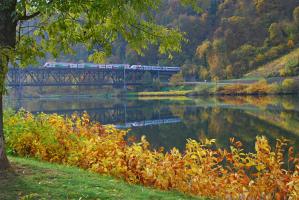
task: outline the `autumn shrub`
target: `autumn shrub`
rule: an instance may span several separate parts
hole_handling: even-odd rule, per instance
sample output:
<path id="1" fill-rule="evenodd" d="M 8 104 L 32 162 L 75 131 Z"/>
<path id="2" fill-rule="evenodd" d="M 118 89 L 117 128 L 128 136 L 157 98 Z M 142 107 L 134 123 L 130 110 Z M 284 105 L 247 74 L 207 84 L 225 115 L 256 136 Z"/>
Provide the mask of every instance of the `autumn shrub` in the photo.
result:
<path id="1" fill-rule="evenodd" d="M 298 74 L 299 72 L 299 56 L 298 58 L 294 58 L 290 59 L 280 71 L 280 75 L 283 76 L 294 76 Z"/>
<path id="2" fill-rule="evenodd" d="M 286 68 L 283 68 L 279 70 L 279 75 L 283 77 L 285 77 L 289 74 L 288 73 L 285 69 Z"/>
<path id="3" fill-rule="evenodd" d="M 247 94 L 272 94 L 277 92 L 277 85 L 275 84 L 268 84 L 266 80 L 262 80 L 255 83 L 248 85 L 248 86 L 245 91 L 246 91 Z"/>
<path id="4" fill-rule="evenodd" d="M 191 139 L 187 140 L 185 151 L 181 152 L 175 148 L 168 152 L 164 152 L 163 149 L 154 150 L 150 148 L 149 142 L 143 137 L 138 141 L 125 140 L 127 131 L 118 130 L 111 126 L 103 126 L 99 123 L 91 122 L 86 112 L 81 116 L 74 114 L 68 118 L 55 114 L 48 115 L 44 114 L 34 115 L 23 110 L 15 114 L 11 112 L 5 114 L 5 131 L 7 146 L 10 152 L 15 155 L 33 157 L 42 160 L 76 166 L 102 174 L 107 174 L 122 178 L 131 183 L 136 183 L 163 189 L 172 189 L 196 195 L 208 196 L 213 198 L 228 199 L 299 199 L 299 157 L 294 155 L 294 148 L 287 145 L 287 141 L 279 138 L 275 148 L 271 148 L 267 139 L 263 136 L 257 137 L 255 148 L 256 152 L 246 153 L 242 148 L 242 143 L 231 139 L 231 149 L 217 149 L 214 140 L 206 140 L 199 142 Z"/>
<path id="5" fill-rule="evenodd" d="M 296 84 L 294 79 L 285 79 L 282 83 L 282 88 L 283 92 L 288 93 L 288 92 L 292 92 L 296 90 Z"/>
<path id="6" fill-rule="evenodd" d="M 220 94 L 228 95 L 231 94 L 244 94 L 246 89 L 248 86 L 244 84 L 230 84 L 232 85 L 228 85 L 220 87 L 217 88 L 217 93 Z"/>
<path id="7" fill-rule="evenodd" d="M 274 83 L 275 84 L 268 84 L 266 80 L 262 80 L 258 82 L 251 84 L 232 84 L 219 87 L 218 87 L 216 92 L 217 94 L 226 95 L 244 95 L 259 94 L 257 95 L 264 94 L 274 94 L 279 92 L 279 85 Z"/>

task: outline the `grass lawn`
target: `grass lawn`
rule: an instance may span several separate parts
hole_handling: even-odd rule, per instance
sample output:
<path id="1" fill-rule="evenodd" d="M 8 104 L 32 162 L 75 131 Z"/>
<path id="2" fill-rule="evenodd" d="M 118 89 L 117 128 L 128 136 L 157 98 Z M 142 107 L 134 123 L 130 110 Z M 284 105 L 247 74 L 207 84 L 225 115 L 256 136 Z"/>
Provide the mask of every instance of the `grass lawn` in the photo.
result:
<path id="1" fill-rule="evenodd" d="M 153 92 L 138 92 L 138 96 L 140 97 L 151 96 L 185 96 L 191 92 L 193 91 L 191 90 L 172 90 L 174 91 L 169 91 Z"/>
<path id="2" fill-rule="evenodd" d="M 13 170 L 10 172 L 0 172 L 0 199 L 3 200 L 28 199 L 77 199 L 117 199 L 122 200 L 126 199 L 130 200 L 135 199 L 150 199 L 155 200 L 160 199 L 167 200 L 173 199 L 177 200 L 182 199 L 198 199 L 198 198 L 187 196 L 178 192 L 157 190 L 136 185 L 131 185 L 123 181 L 112 178 L 108 176 L 103 176 L 76 168 L 59 165 L 36 161 L 31 159 L 13 157 L 9 157 L 12 164 Z"/>

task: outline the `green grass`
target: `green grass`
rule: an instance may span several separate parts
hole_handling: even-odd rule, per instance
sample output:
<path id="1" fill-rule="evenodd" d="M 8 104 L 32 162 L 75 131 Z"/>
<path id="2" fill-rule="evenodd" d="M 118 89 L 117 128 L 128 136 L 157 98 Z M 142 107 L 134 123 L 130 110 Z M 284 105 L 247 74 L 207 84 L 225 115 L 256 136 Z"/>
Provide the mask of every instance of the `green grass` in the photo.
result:
<path id="1" fill-rule="evenodd" d="M 249 73 L 244 76 L 246 77 L 268 77 L 278 72 L 278 74 L 280 70 L 284 68 L 288 61 L 294 58 L 299 56 L 299 48 L 296 49 L 288 54 L 285 55 L 275 60 L 264 65 Z"/>
<path id="2" fill-rule="evenodd" d="M 163 191 L 136 185 L 131 185 L 123 181 L 112 178 L 108 176 L 103 176 L 76 168 L 42 162 L 29 159 L 13 157 L 9 157 L 14 170 L 9 172 L 0 172 L 0 199 L 6 200 L 23 199 L 73 199 L 118 199 L 122 200 L 143 199 L 151 199 L 155 200 L 160 199 L 166 200 L 189 199 L 199 199 L 194 197 L 189 196 L 173 191 Z"/>
<path id="3" fill-rule="evenodd" d="M 151 96 L 185 96 L 189 94 L 189 93 L 193 91 L 191 90 L 177 90 L 179 91 L 173 90 L 175 91 L 169 91 L 153 92 L 138 92 L 138 96 L 140 97 Z"/>

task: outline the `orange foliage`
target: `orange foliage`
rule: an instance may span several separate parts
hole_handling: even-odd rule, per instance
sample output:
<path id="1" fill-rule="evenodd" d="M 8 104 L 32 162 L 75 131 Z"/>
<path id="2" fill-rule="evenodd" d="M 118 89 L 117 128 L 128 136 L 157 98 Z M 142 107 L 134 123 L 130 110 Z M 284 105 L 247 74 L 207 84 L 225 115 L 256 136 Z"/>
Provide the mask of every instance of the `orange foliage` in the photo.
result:
<path id="1" fill-rule="evenodd" d="M 107 174 L 122 178 L 131 183 L 136 183 L 163 189 L 173 189 L 192 194 L 227 199 L 299 199 L 299 170 L 298 157 L 294 156 L 294 149 L 289 148 L 287 158 L 284 157 L 287 144 L 283 139 L 277 141 L 276 148 L 272 150 L 266 137 L 257 137 L 255 149 L 257 153 L 245 153 L 240 142 L 231 139 L 232 146 L 230 150 L 220 149 L 215 149 L 215 140 L 207 140 L 200 142 L 189 139 L 186 145 L 186 150 L 182 153 L 174 147 L 169 153 L 162 150 L 151 150 L 148 142 L 143 136 L 140 142 L 126 142 L 125 137 L 127 132 L 118 130 L 111 126 L 104 127 L 97 123 L 92 123 L 86 113 L 81 117 L 75 114 L 66 118 L 55 114 L 51 115 L 41 114 L 35 116 L 23 111 L 5 117 L 5 132 L 7 139 L 8 150 L 16 155 L 35 157 L 42 160 L 76 166 L 103 174 Z M 287 170 L 283 166 L 288 166 Z"/>
<path id="2" fill-rule="evenodd" d="M 256 94 L 258 95 L 263 94 L 274 94 L 279 92 L 279 88 L 277 84 L 269 84 L 264 80 L 263 80 L 256 83 L 250 84 L 235 84 L 227 85 L 220 87 L 218 87 L 216 92 L 217 94 L 230 95 L 237 95 Z"/>
<path id="3" fill-rule="evenodd" d="M 217 93 L 220 94 L 228 95 L 233 94 L 244 94 L 245 92 L 245 90 L 248 86 L 244 84 L 231 84 L 233 85 L 228 85 L 221 87 L 217 88 Z"/>
<path id="4" fill-rule="evenodd" d="M 275 93 L 277 89 L 277 85 L 275 84 L 268 84 L 266 80 L 263 80 L 256 83 L 252 84 L 251 84 L 247 87 L 246 92 L 246 93 L 251 94 L 270 94 Z"/>

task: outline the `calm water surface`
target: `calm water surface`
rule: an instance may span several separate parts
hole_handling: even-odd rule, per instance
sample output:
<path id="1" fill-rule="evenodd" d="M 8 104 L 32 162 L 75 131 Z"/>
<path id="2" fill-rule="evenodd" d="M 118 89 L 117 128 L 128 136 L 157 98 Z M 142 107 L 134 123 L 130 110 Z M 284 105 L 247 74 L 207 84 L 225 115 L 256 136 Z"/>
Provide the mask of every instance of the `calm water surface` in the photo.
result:
<path id="1" fill-rule="evenodd" d="M 173 147 L 184 149 L 187 139 L 190 138 L 198 140 L 206 138 L 215 138 L 219 147 L 229 147 L 229 138 L 234 137 L 239 140 L 244 144 L 246 150 L 254 150 L 254 142 L 257 135 L 265 135 L 270 141 L 273 146 L 276 139 L 282 137 L 288 138 L 293 145 L 298 149 L 299 139 L 299 96 L 287 97 L 240 97 L 180 99 L 127 99 L 111 98 L 107 99 L 91 98 L 82 98 L 78 97 L 53 99 L 26 99 L 20 100 L 6 99 L 5 106 L 15 109 L 23 108 L 34 113 L 41 112 L 69 115 L 75 112 L 81 113 L 87 111 L 93 120 L 99 121 L 103 124 L 113 124 L 119 128 L 130 128 L 129 135 L 139 138 L 144 134 L 155 149 L 162 146 L 167 150 Z"/>

